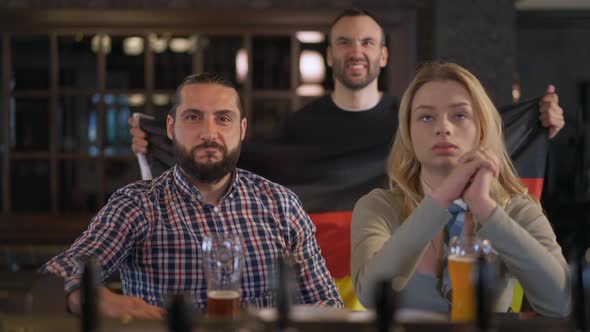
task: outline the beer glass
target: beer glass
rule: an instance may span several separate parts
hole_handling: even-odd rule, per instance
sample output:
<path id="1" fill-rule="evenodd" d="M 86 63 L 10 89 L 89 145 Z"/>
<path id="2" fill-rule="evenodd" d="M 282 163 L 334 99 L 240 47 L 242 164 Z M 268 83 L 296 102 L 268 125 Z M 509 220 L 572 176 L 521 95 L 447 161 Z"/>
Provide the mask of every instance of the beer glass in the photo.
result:
<path id="1" fill-rule="evenodd" d="M 453 237 L 449 242 L 448 268 L 452 289 L 451 321 L 474 321 L 476 317 L 475 278 L 476 264 L 478 257 L 487 253 L 491 248 L 489 241 L 480 239 L 474 236 L 464 236 L 457 237 Z"/>
<path id="2" fill-rule="evenodd" d="M 244 248 L 243 241 L 240 235 L 233 234 L 229 235 L 217 234 L 204 237 L 202 246 L 204 261 L 204 269 L 207 282 L 207 314 L 209 318 L 227 318 L 234 319 L 239 317 L 240 313 L 241 276 L 244 263 Z"/>

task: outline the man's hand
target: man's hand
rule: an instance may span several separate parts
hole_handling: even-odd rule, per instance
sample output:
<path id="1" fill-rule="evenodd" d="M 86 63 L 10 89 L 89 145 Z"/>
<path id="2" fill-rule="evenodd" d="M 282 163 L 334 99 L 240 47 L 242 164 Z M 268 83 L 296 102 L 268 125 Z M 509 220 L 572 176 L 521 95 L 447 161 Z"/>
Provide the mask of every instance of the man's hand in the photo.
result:
<path id="1" fill-rule="evenodd" d="M 557 135 L 559 131 L 563 128 L 565 124 L 563 112 L 562 108 L 559 105 L 559 100 L 558 96 L 555 92 L 555 86 L 549 85 L 547 88 L 546 95 L 539 101 L 540 114 L 539 118 L 543 127 L 548 128 L 548 135 L 550 140 Z"/>
<path id="2" fill-rule="evenodd" d="M 128 118 L 128 122 L 131 128 L 130 133 L 132 136 L 132 144 L 131 148 L 134 153 L 147 153 L 148 147 L 147 135 L 144 131 L 140 129 L 138 124 L 133 117 Z"/>
<path id="3" fill-rule="evenodd" d="M 148 319 L 162 319 L 166 312 L 163 308 L 157 307 L 149 304 L 140 298 L 116 294 L 110 291 L 107 288 L 101 287 L 98 293 L 99 299 L 99 312 L 104 316 L 110 318 L 131 319 L 129 318 Z M 70 310 L 74 313 L 80 315 L 81 309 L 80 291 L 77 290 L 67 295 L 67 303 Z"/>

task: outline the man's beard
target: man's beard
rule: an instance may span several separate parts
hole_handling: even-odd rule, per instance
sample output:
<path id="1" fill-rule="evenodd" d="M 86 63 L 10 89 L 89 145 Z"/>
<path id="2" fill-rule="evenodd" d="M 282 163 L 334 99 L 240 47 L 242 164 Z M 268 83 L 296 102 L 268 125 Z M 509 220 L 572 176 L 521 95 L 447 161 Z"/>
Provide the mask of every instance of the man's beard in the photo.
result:
<path id="1" fill-rule="evenodd" d="M 359 60 L 366 62 L 368 65 L 368 71 L 366 75 L 362 80 L 358 81 L 349 79 L 346 73 L 346 63 L 350 61 L 354 61 L 354 58 L 349 58 L 342 61 L 340 59 L 332 58 L 333 65 L 332 67 L 334 80 L 339 82 L 347 88 L 354 91 L 359 90 L 364 88 L 370 84 L 376 79 L 377 79 L 380 73 L 379 59 L 377 58 L 372 60 L 372 61 L 365 57 Z"/>
<path id="2" fill-rule="evenodd" d="M 228 152 L 225 147 L 213 141 L 207 141 L 199 145 L 194 147 L 189 151 L 183 146 L 179 144 L 174 140 L 173 142 L 176 162 L 183 171 L 192 179 L 199 182 L 208 183 L 218 183 L 223 177 L 232 172 L 235 168 L 239 158 L 241 149 L 241 144 L 239 143 L 236 148 Z M 195 160 L 196 151 L 202 148 L 218 148 L 222 153 L 222 160 L 215 162 L 210 162 L 200 163 Z"/>

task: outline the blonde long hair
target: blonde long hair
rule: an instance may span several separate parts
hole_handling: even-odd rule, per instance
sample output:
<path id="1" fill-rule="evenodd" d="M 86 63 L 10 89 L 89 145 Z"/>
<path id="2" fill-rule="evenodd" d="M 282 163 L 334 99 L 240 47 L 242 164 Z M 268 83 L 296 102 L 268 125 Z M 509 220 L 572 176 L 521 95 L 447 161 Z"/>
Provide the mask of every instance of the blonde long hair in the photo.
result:
<path id="1" fill-rule="evenodd" d="M 529 194 L 517 175 L 504 143 L 502 123 L 500 115 L 477 78 L 466 69 L 454 63 L 438 61 L 425 64 L 421 67 L 405 92 L 402 98 L 399 110 L 399 127 L 387 163 L 387 169 L 390 191 L 403 195 L 403 203 L 401 220 L 405 220 L 423 199 L 424 195 L 420 179 L 421 166 L 415 155 L 410 134 L 411 109 L 414 96 L 419 89 L 428 82 L 437 81 L 453 81 L 457 82 L 466 88 L 472 98 L 474 111 L 478 116 L 480 128 L 480 144 L 494 152 L 500 160 L 500 169 L 499 176 L 491 185 L 491 196 L 500 206 L 505 207 L 509 202 L 511 197 L 517 195 L 523 196 L 538 204 L 538 200 Z"/>

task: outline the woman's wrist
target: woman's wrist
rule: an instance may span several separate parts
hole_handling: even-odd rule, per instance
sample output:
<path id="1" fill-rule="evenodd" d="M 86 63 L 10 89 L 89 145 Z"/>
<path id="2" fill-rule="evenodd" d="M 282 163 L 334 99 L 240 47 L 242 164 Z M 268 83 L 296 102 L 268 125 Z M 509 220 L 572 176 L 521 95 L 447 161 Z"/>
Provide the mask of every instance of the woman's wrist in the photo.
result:
<path id="1" fill-rule="evenodd" d="M 466 202 L 470 210 L 480 224 L 485 224 L 497 206 L 497 203 L 490 197 L 485 198 L 476 200 L 472 202 Z"/>
<path id="2" fill-rule="evenodd" d="M 441 207 L 447 209 L 450 204 L 453 201 L 450 201 L 442 194 L 437 190 L 433 190 L 429 195 L 430 195 L 431 199 Z"/>

